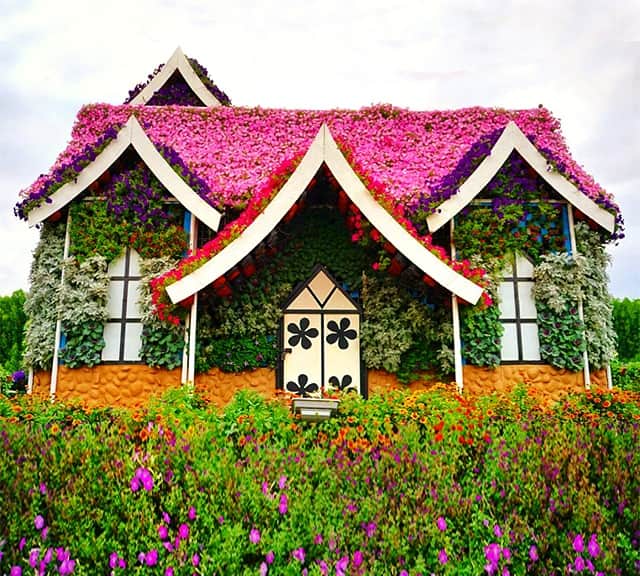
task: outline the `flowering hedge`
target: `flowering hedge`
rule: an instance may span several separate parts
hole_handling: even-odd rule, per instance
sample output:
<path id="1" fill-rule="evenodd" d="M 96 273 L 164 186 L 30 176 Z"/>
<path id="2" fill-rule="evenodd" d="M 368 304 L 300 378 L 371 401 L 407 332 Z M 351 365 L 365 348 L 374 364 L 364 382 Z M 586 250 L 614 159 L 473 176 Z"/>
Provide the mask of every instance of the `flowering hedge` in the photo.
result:
<path id="1" fill-rule="evenodd" d="M 200 574 L 421 575 L 432 574 L 634 574 L 640 569 L 639 479 L 634 472 L 640 464 L 640 411 L 637 394 L 615 392 L 572 397 L 553 412 L 542 412 L 521 390 L 508 397 L 472 402 L 441 391 L 419 394 L 398 393 L 365 401 L 353 394 L 343 398 L 337 418 L 311 426 L 293 419 L 285 405 L 241 393 L 221 414 L 190 396 L 174 393 L 148 409 L 120 413 L 38 402 L 26 397 L 14 402 L 0 398 L 0 543 L 0 574 L 21 574 Z"/>

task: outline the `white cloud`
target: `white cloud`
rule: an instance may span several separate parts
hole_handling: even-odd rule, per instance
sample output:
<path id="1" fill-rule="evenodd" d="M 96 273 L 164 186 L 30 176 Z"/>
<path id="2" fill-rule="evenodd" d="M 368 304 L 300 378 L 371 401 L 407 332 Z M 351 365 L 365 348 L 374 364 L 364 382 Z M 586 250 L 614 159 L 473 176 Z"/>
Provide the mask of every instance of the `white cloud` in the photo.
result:
<path id="1" fill-rule="evenodd" d="M 625 213 L 630 237 L 615 251 L 612 288 L 615 294 L 640 297 L 640 283 L 628 262 L 638 258 L 640 206 L 636 180 L 640 134 L 637 121 L 640 97 L 640 3 L 620 0 L 515 1 L 367 0 L 245 1 L 225 4 L 192 0 L 86 2 L 82 0 L 34 0 L 9 4 L 0 20 L 0 61 L 4 65 L 0 86 L 0 167 L 3 185 L 0 240 L 24 247 L 0 258 L 0 289 L 4 291 L 20 264 L 30 260 L 31 241 L 18 232 L 27 226 L 9 219 L 17 192 L 48 168 L 67 141 L 76 112 L 82 104 L 93 101 L 122 102 L 132 88 L 181 45 L 186 53 L 197 58 L 236 104 L 304 108 L 356 107 L 385 101 L 416 109 L 452 108 L 475 105 L 521 108 L 544 104 L 560 118 L 572 154 L 605 187 L 618 197 Z"/>

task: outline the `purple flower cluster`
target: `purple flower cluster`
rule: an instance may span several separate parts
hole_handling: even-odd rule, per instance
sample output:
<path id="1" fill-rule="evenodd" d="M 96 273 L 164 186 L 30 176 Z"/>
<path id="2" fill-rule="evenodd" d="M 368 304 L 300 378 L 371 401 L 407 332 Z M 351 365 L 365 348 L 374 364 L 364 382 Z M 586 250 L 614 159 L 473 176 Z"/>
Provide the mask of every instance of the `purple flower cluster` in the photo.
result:
<path id="1" fill-rule="evenodd" d="M 34 208 L 41 204 L 43 200 L 48 203 L 52 202 L 49 198 L 54 192 L 65 184 L 75 179 L 82 170 L 94 160 L 106 147 L 110 142 L 116 138 L 121 126 L 114 125 L 107 128 L 104 132 L 94 143 L 86 145 L 82 151 L 70 160 L 58 166 L 48 175 L 41 175 L 37 182 L 37 186 L 32 186 L 28 193 L 23 191 L 20 195 L 24 198 L 14 206 L 14 214 L 19 218 L 26 220 L 29 212 Z"/>
<path id="2" fill-rule="evenodd" d="M 130 482 L 130 487 L 133 492 L 138 491 L 141 487 L 147 491 L 151 491 L 154 486 L 154 482 L 152 474 L 147 468 L 143 467 L 138 467 L 136 470 Z"/>
<path id="3" fill-rule="evenodd" d="M 146 104 L 156 106 L 168 105 L 191 106 L 203 106 L 202 102 L 193 92 L 177 69 L 169 79 L 152 97 Z M 206 87 L 221 104 L 227 106 L 231 105 L 231 100 L 210 78 L 207 69 L 200 64 L 193 58 L 187 58 L 196 74 Z M 151 81 L 163 68 L 165 64 L 160 64 L 153 73 L 149 74 L 146 81 L 138 84 L 130 91 L 124 104 L 131 102 Z"/>

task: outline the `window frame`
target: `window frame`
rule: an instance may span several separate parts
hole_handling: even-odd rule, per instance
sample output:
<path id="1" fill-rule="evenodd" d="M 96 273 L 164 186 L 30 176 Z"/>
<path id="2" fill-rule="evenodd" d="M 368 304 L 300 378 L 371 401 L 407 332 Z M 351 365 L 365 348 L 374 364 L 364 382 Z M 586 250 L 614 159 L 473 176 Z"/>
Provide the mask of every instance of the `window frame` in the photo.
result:
<path id="1" fill-rule="evenodd" d="M 130 275 L 133 248 L 129 247 L 125 247 L 124 252 L 124 275 L 109 275 L 109 295 L 111 292 L 113 282 L 122 282 L 122 297 L 120 307 L 120 317 L 108 317 L 105 323 L 103 334 L 106 332 L 107 325 L 120 324 L 118 359 L 101 359 L 101 364 L 142 364 L 144 363 L 140 356 L 142 341 L 142 332 L 140 332 L 138 354 L 138 360 L 129 360 L 125 359 L 126 346 L 128 326 L 134 324 L 142 324 L 142 316 L 135 318 L 127 316 L 128 309 L 130 304 L 130 284 L 133 282 L 139 282 L 143 279 L 141 275 Z M 105 348 L 103 348 L 103 354 L 106 347 L 106 337 L 104 335 L 105 342 Z M 116 260 L 122 257 L 121 253 Z M 134 296 L 138 299 L 138 293 Z"/>
<path id="2" fill-rule="evenodd" d="M 511 325 L 515 326 L 516 334 L 517 351 L 518 359 L 503 360 L 503 355 L 504 347 L 502 341 L 504 337 L 504 332 L 501 338 L 500 353 L 500 365 L 545 364 L 540 355 L 540 345 L 538 337 L 537 351 L 538 359 L 528 359 L 524 357 L 523 334 L 523 325 L 531 325 L 535 326 L 535 332 L 537 337 L 538 331 L 537 308 L 535 317 L 531 318 L 523 318 L 521 314 L 521 302 L 519 284 L 536 284 L 533 275 L 527 276 L 520 275 L 518 264 L 518 258 L 526 259 L 533 268 L 533 263 L 525 254 L 516 254 L 510 261 L 500 281 L 500 287 L 507 285 L 513 295 L 514 314 L 513 317 L 503 318 L 502 299 L 499 304 L 500 308 L 500 316 L 499 321 L 504 326 Z M 535 309 L 535 299 L 533 302 Z"/>

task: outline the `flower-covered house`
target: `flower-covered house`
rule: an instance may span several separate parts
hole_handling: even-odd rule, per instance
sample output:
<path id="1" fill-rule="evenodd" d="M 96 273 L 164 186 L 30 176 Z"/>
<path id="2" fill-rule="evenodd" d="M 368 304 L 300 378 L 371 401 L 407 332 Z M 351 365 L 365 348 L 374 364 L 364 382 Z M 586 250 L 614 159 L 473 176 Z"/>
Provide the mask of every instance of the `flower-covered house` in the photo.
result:
<path id="1" fill-rule="evenodd" d="M 491 391 L 518 383 L 555 390 L 606 384 L 607 366 L 614 352 L 606 276 L 605 244 L 622 236 L 622 220 L 614 200 L 570 157 L 557 120 L 543 106 L 531 110 L 475 109 L 417 112 L 382 104 L 356 110 L 292 110 L 235 107 L 196 61 L 178 51 L 143 84 L 136 87 L 123 105 L 90 104 L 79 111 L 70 142 L 51 170 L 22 192 L 15 213 L 42 232 L 34 257 L 27 309 L 26 359 L 33 393 L 111 404 L 134 404 L 171 386 L 190 385 L 222 404 L 238 389 L 251 388 L 269 395 L 281 390 L 306 396 L 334 390 L 353 390 L 365 395 L 392 386 L 455 381 L 460 390 Z"/>

